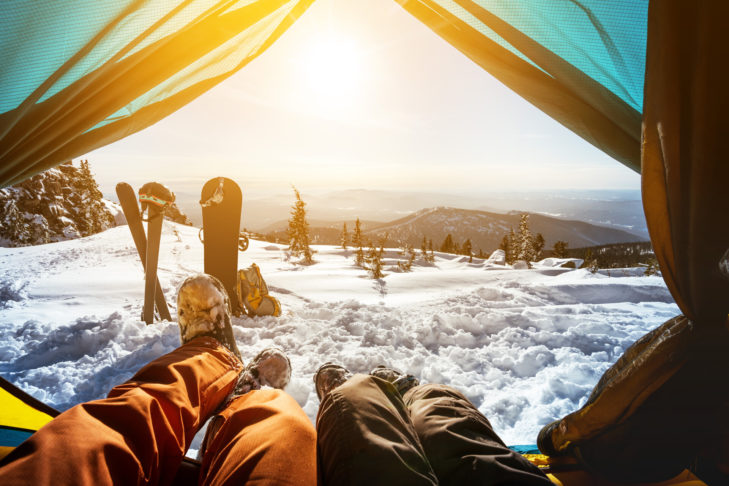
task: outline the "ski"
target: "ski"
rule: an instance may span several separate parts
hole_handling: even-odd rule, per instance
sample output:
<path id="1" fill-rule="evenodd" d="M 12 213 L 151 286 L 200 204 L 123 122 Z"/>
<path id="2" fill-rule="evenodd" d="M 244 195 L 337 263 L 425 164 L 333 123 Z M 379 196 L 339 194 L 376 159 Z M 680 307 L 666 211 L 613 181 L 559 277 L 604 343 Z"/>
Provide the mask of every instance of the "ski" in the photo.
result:
<path id="1" fill-rule="evenodd" d="M 228 293 L 233 313 L 239 316 L 241 307 L 238 301 L 236 287 L 237 277 L 240 225 L 242 201 L 242 193 L 240 187 L 233 180 L 222 177 L 217 177 L 206 182 L 201 191 L 201 200 L 203 227 L 201 233 L 201 239 L 204 245 L 204 271 L 220 280 Z"/>
<path id="2" fill-rule="evenodd" d="M 117 184 L 116 191 L 118 198 L 126 219 L 146 275 L 147 261 L 147 240 L 139 207 L 136 195 L 132 187 L 126 183 L 122 182 Z M 154 302 L 161 319 L 171 321 L 172 319 L 158 279 L 156 277 L 156 264 L 155 262 L 154 295 Z M 146 323 L 151 323 L 151 320 Z"/>
<path id="3" fill-rule="evenodd" d="M 145 272 L 145 298 L 143 310 L 143 320 L 150 325 L 154 319 L 156 288 L 158 284 L 157 272 L 161 233 L 165 209 L 174 202 L 175 196 L 166 186 L 157 182 L 151 182 L 143 185 L 138 191 L 142 214 L 147 213 L 147 242 Z"/>

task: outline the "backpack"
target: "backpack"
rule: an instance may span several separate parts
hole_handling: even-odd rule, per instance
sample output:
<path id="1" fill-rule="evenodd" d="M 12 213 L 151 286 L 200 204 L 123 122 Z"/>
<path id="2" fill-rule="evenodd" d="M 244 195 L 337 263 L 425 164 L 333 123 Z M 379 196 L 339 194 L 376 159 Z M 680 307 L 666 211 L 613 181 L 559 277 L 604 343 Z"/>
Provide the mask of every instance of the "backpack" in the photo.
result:
<path id="1" fill-rule="evenodd" d="M 261 275 L 259 267 L 254 263 L 249 268 L 238 270 L 237 287 L 237 294 L 239 302 L 245 307 L 246 313 L 250 316 L 262 316 L 267 315 L 280 316 L 281 312 L 281 307 L 278 299 L 268 295 L 268 289 L 264 280 Z"/>

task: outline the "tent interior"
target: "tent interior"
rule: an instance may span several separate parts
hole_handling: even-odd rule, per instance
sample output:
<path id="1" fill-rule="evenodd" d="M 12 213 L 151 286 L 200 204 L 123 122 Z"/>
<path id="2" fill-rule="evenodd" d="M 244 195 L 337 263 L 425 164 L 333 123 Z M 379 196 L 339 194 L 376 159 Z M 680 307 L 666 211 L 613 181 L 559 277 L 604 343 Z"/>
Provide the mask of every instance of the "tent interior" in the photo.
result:
<path id="1" fill-rule="evenodd" d="M 729 149 L 726 143 L 729 73 L 725 20 L 729 15 L 729 3 L 713 1 L 647 0 L 395 0 L 402 8 L 526 100 L 622 164 L 641 174 L 642 196 L 651 241 L 666 284 L 682 313 L 640 339 L 606 372 L 583 407 L 542 430 L 537 444 L 556 475 L 562 462 L 613 482 L 693 481 L 682 475 L 686 467 L 708 484 L 725 484 L 729 475 L 729 389 L 725 372 L 729 339 L 729 197 Z M 0 187 L 10 186 L 45 170 L 151 126 L 238 71 L 270 47 L 307 9 L 314 0 L 85 0 L 73 2 L 12 2 L 3 6 L 0 23 Z M 592 479 L 556 479 L 556 484 L 599 484 Z"/>

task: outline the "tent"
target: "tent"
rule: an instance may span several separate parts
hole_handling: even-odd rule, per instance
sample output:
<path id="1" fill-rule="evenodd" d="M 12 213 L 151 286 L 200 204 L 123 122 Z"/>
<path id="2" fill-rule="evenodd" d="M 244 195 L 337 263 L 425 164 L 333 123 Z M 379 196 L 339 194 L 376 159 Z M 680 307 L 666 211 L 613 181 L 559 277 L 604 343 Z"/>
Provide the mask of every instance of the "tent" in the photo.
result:
<path id="1" fill-rule="evenodd" d="M 729 230 L 728 219 L 729 147 L 726 143 L 729 75 L 727 41 L 723 22 L 729 15 L 729 3 L 709 0 L 611 0 L 394 0 L 433 31 L 531 103 L 620 162 L 642 174 L 643 201 L 651 239 L 666 283 L 682 313 L 635 343 L 601 379 L 585 407 L 543 429 L 539 445 L 552 455 L 572 455 L 591 470 L 620 481 L 665 479 L 691 462 L 708 476 L 729 472 L 729 426 L 724 415 L 729 400 L 725 375 L 729 305 Z M 0 26 L 0 188 L 11 184 L 152 125 L 237 71 L 268 48 L 308 7 L 314 0 L 83 0 L 75 2 L 12 2 L 2 6 Z"/>
<path id="2" fill-rule="evenodd" d="M 0 416 L 0 459 L 5 456 L 37 430 L 55 417 L 59 412 L 34 398 L 0 377 L 0 401 L 3 405 L 3 412 Z"/>

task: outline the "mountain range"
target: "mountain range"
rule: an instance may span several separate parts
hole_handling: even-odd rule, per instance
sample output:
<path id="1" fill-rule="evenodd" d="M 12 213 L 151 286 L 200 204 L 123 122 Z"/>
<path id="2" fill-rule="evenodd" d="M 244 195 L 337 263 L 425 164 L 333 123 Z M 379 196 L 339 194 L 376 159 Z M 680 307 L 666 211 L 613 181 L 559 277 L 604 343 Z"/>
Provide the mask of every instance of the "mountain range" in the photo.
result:
<path id="1" fill-rule="evenodd" d="M 461 209 L 448 207 L 435 207 L 414 212 L 408 216 L 385 223 L 369 221 L 361 222 L 365 242 L 369 241 L 378 242 L 383 236 L 387 238 L 386 246 L 400 246 L 409 244 L 416 248 L 420 248 L 424 236 L 432 241 L 435 249 L 439 247 L 449 233 L 460 246 L 467 238 L 471 240 L 473 250 L 477 255 L 480 250 L 487 254 L 496 249 L 503 238 L 512 228 L 517 231 L 521 213 L 515 212 L 504 214 L 478 210 Z M 581 221 L 562 219 L 530 212 L 529 227 L 533 234 L 541 233 L 545 240 L 545 248 L 549 248 L 558 240 L 567 241 L 570 248 L 577 248 L 615 243 L 646 241 L 645 237 L 616 228 L 597 225 Z M 310 220 L 310 234 L 313 243 L 324 244 L 339 244 L 343 222 L 329 222 Z M 287 221 L 281 221 L 262 230 L 271 239 L 283 242 L 287 240 Z M 354 225 L 354 221 L 346 221 L 350 238 Z"/>
<path id="2" fill-rule="evenodd" d="M 449 207 L 478 210 L 497 213 L 508 213 L 512 211 L 538 213 L 563 219 L 578 220 L 625 230 L 648 239 L 640 192 L 631 190 L 562 190 L 519 192 L 509 191 L 460 194 L 410 191 L 347 189 L 320 193 L 303 190 L 302 197 L 306 204 L 308 218 L 312 223 L 317 220 L 324 222 L 352 221 L 356 219 L 374 221 L 391 221 L 405 217 L 424 208 Z M 263 233 L 276 230 L 280 221 L 288 219 L 293 201 L 293 193 L 252 193 L 242 184 L 244 196 L 241 228 Z M 197 225 L 202 224 L 198 189 L 173 184 L 169 186 L 176 193 L 178 206 Z M 115 195 L 111 193 L 106 196 L 115 201 Z"/>

